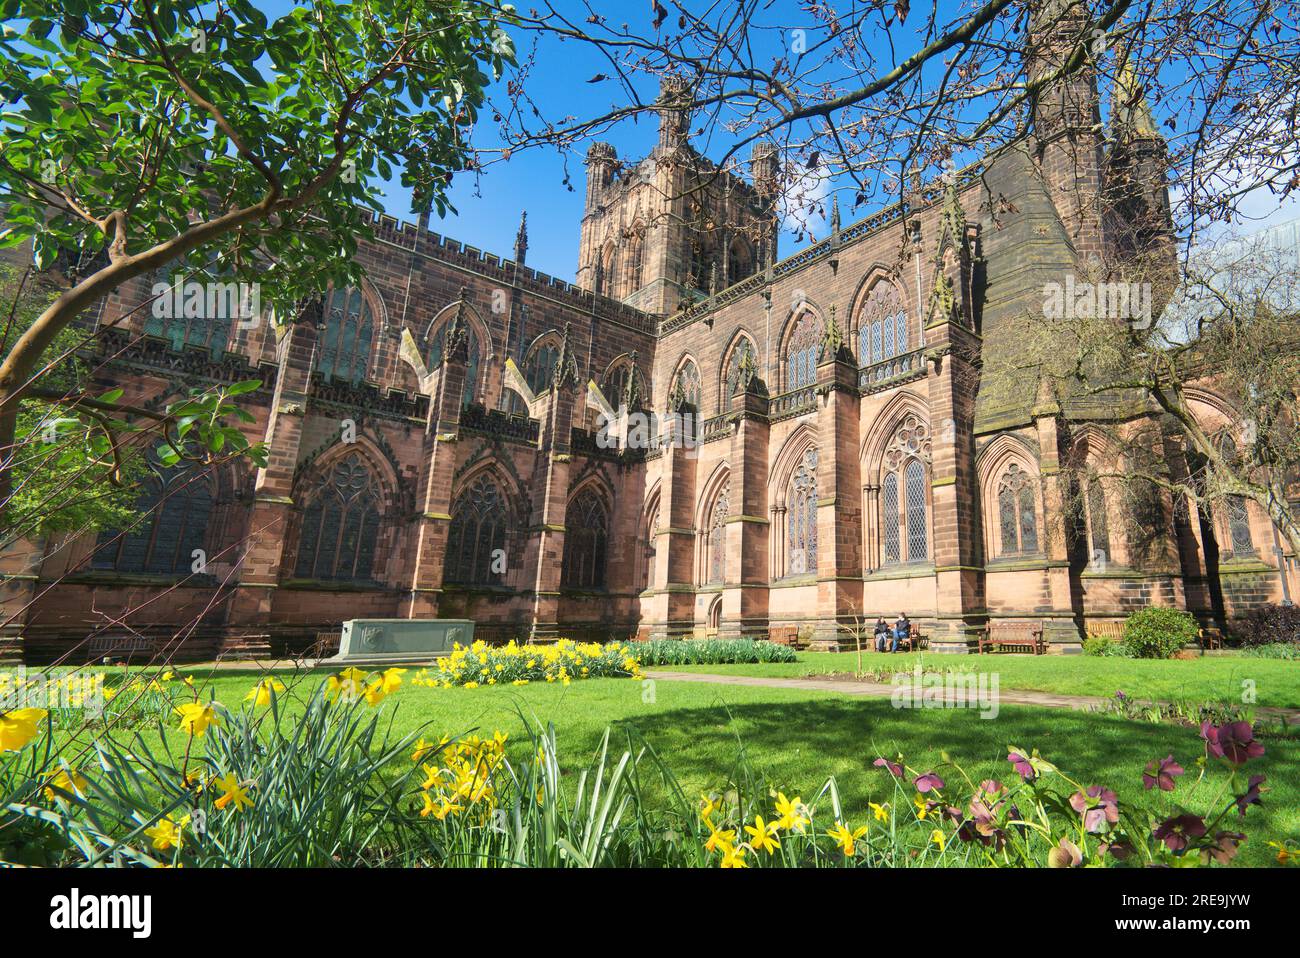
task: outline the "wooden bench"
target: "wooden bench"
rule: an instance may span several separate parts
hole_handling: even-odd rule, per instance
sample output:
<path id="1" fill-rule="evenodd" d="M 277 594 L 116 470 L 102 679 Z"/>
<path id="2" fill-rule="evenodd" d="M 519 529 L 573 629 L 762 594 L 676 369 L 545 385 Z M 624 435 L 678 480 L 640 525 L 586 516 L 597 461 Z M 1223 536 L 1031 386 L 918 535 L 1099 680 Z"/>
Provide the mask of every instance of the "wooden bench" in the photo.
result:
<path id="1" fill-rule="evenodd" d="M 1223 632 L 1216 626 L 1206 626 L 1198 629 L 1198 639 L 1201 651 L 1223 649 Z"/>
<path id="2" fill-rule="evenodd" d="M 806 647 L 806 643 L 802 642 L 799 637 L 799 626 L 777 626 L 769 629 L 769 640 L 777 644 L 786 645 L 798 650 Z"/>
<path id="3" fill-rule="evenodd" d="M 1089 637 L 1104 638 L 1116 642 L 1122 641 L 1124 625 L 1124 621 L 1096 621 L 1090 620 L 1085 623 L 1085 634 Z"/>
<path id="4" fill-rule="evenodd" d="M 900 649 L 904 648 L 909 651 L 918 651 L 922 649 L 928 648 L 929 641 L 928 636 L 922 634 L 919 627 L 915 622 L 910 623 L 908 636 L 900 640 L 899 645 Z"/>
<path id="5" fill-rule="evenodd" d="M 1025 622 L 1010 622 L 1006 623 L 990 623 L 979 633 L 978 646 L 979 654 L 1011 648 L 1028 648 L 1035 654 L 1046 654 L 1046 645 L 1041 623 Z"/>

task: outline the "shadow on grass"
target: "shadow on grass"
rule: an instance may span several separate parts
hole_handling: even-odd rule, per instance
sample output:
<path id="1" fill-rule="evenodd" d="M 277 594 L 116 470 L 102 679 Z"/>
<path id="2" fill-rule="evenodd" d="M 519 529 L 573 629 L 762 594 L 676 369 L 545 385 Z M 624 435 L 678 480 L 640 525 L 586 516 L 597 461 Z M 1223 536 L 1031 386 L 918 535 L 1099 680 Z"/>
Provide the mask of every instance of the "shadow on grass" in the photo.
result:
<path id="1" fill-rule="evenodd" d="M 907 764 L 918 771 L 936 770 L 947 781 L 949 795 L 969 795 L 958 769 L 946 763 L 945 756 L 976 782 L 991 776 L 1009 784 L 1016 776 L 1005 756 L 1009 745 L 1038 750 L 1081 786 L 1100 784 L 1116 790 L 1121 801 L 1144 806 L 1159 814 L 1174 811 L 1173 800 L 1187 800 L 1191 809 L 1204 814 L 1228 776 L 1214 764 L 1192 799 L 1191 794 L 1204 744 L 1195 729 L 1144 724 L 1075 712 L 1006 707 L 995 720 L 980 720 L 975 712 L 954 710 L 900 710 L 883 701 L 825 701 L 731 705 L 663 711 L 614 721 L 615 731 L 638 735 L 654 747 L 690 794 L 722 784 L 742 746 L 753 769 L 772 786 L 814 795 L 828 776 L 835 775 L 849 815 L 865 820 L 866 801 L 894 800 L 894 782 L 887 772 L 870 765 L 876 757 L 902 753 Z M 1266 841 L 1300 833 L 1300 794 L 1284 769 L 1295 767 L 1300 748 L 1292 742 L 1268 742 L 1266 756 L 1250 765 L 1249 772 L 1268 774 L 1270 788 L 1263 807 L 1252 807 L 1244 820 L 1233 810 L 1220 827 L 1247 832 L 1249 839 L 1240 859 L 1246 864 L 1272 864 Z M 1147 762 L 1173 754 L 1188 771 L 1171 796 L 1144 790 L 1140 776 Z M 1232 800 L 1226 791 L 1217 809 Z"/>

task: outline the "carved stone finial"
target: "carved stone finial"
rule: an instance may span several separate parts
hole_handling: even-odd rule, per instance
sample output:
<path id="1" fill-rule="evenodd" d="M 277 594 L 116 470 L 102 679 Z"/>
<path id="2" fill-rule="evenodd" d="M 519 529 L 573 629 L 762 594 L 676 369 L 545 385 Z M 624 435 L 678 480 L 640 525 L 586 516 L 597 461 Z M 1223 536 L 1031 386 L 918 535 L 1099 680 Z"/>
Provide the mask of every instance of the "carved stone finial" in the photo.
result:
<path id="1" fill-rule="evenodd" d="M 515 262 L 521 266 L 525 265 L 526 254 L 528 249 L 527 223 L 526 219 L 527 215 L 526 211 L 521 211 L 521 218 L 516 238 L 514 255 L 515 257 Z"/>
<path id="2" fill-rule="evenodd" d="M 570 325 L 566 323 L 563 332 L 552 379 L 552 391 L 557 391 L 562 388 L 576 386 L 578 379 L 576 363 L 573 357 L 569 339 L 570 333 Z"/>
<path id="3" fill-rule="evenodd" d="M 637 408 L 640 397 L 640 386 L 638 381 L 637 364 L 638 351 L 634 348 L 629 354 L 630 370 L 623 389 L 622 406 L 629 410 Z"/>
<path id="4" fill-rule="evenodd" d="M 834 195 L 832 201 L 832 206 L 830 222 L 830 226 L 832 233 L 839 233 L 841 229 L 841 218 L 838 200 L 838 196 Z"/>
<path id="5" fill-rule="evenodd" d="M 845 345 L 845 338 L 836 318 L 836 307 L 832 304 L 825 325 L 821 345 L 820 359 L 824 361 L 833 358 L 838 358 L 839 354 Z"/>
<path id="6" fill-rule="evenodd" d="M 953 318 L 956 310 L 956 298 L 954 288 L 946 273 L 941 269 L 938 274 L 930 300 L 929 313 L 932 319 L 941 318 L 945 320 Z"/>
<path id="7" fill-rule="evenodd" d="M 447 359 L 464 360 L 468 357 L 468 337 L 467 300 L 468 292 L 467 287 L 461 286 L 455 310 L 445 327 L 443 347 L 443 354 Z"/>

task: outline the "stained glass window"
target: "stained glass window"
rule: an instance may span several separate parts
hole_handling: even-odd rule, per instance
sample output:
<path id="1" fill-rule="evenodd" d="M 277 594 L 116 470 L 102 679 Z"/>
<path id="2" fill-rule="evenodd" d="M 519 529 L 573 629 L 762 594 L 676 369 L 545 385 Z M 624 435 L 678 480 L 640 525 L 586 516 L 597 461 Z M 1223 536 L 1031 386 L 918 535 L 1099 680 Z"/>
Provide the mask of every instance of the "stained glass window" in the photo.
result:
<path id="1" fill-rule="evenodd" d="M 550 388 L 554 378 L 555 367 L 559 357 L 559 345 L 553 342 L 548 341 L 534 348 L 525 363 L 524 376 L 533 392 L 537 395 Z"/>
<path id="2" fill-rule="evenodd" d="M 325 327 L 320 338 L 317 368 L 324 377 L 358 383 L 363 379 L 366 373 L 374 335 L 372 319 L 361 289 L 349 287 L 335 289 L 330 292 L 325 307 Z"/>
<path id="3" fill-rule="evenodd" d="M 807 452 L 798 467 L 794 470 L 789 483 L 787 501 L 787 575 L 811 574 L 817 572 L 817 486 L 816 473 L 819 453 L 813 448 Z"/>
<path id="4" fill-rule="evenodd" d="M 811 385 L 816 382 L 816 363 L 820 340 L 820 332 L 813 314 L 805 312 L 797 321 L 790 337 L 786 350 L 786 391 L 797 389 Z"/>
<path id="5" fill-rule="evenodd" d="M 909 339 L 906 313 L 897 287 L 890 281 L 879 281 L 871 288 L 859 319 L 859 363 L 864 366 L 887 359 L 907 351 Z"/>
<path id="6" fill-rule="evenodd" d="M 223 282 L 201 271 L 188 277 L 179 273 L 166 280 L 159 271 L 154 273 L 149 294 L 152 300 L 146 314 L 144 334 L 167 339 L 175 350 L 191 347 L 200 347 L 208 350 L 213 357 L 221 357 L 229 343 L 234 318 L 251 307 L 244 300 L 241 286 L 232 281 Z M 162 283 L 170 283 L 168 291 L 156 296 L 152 291 Z"/>
<path id="7" fill-rule="evenodd" d="M 999 481 L 998 492 L 998 509 L 1002 555 L 1009 555 L 1038 551 L 1035 501 L 1032 477 L 1026 474 L 1017 463 L 1011 463 Z"/>
<path id="8" fill-rule="evenodd" d="M 476 401 L 478 397 L 480 361 L 480 348 L 477 336 L 471 329 L 467 329 L 467 358 L 465 382 L 462 394 L 462 406 L 467 406 Z M 432 370 L 441 364 L 443 359 L 445 338 L 448 322 L 444 322 L 429 339 L 428 368 Z"/>
<path id="9" fill-rule="evenodd" d="M 906 514 L 908 541 L 908 561 L 923 561 L 928 555 L 926 515 L 926 506 L 925 469 L 917 459 L 911 459 L 905 469 Z"/>
<path id="10" fill-rule="evenodd" d="M 1228 519 L 1232 552 L 1239 555 L 1253 552 L 1254 547 L 1251 535 L 1246 500 L 1239 496 L 1230 496 L 1225 500 Z"/>
<path id="11" fill-rule="evenodd" d="M 445 580 L 450 583 L 475 584 L 500 584 L 502 579 L 506 524 L 508 515 L 505 501 L 496 483 L 489 476 L 481 476 L 457 498 L 452 510 L 446 552 Z"/>
<path id="12" fill-rule="evenodd" d="M 135 505 L 141 517 L 127 531 L 107 530 L 100 534 L 98 547 L 92 561 L 92 568 L 113 570 L 121 573 L 172 574 L 188 574 L 194 571 L 195 550 L 203 549 L 206 529 L 211 517 L 213 501 L 210 480 L 200 469 L 165 469 L 154 466 L 141 484 L 141 494 Z"/>
<path id="13" fill-rule="evenodd" d="M 604 589 L 606 580 L 607 530 L 608 526 L 607 511 L 603 500 L 594 490 L 587 488 L 570 502 L 567 512 L 565 541 L 562 572 L 562 580 L 565 587 L 579 589 Z"/>
<path id="14" fill-rule="evenodd" d="M 363 582 L 372 580 L 380 515 L 378 506 L 380 495 L 373 477 L 359 456 L 351 454 L 336 464 L 305 510 L 299 543 L 296 573 L 300 578 Z"/>
<path id="15" fill-rule="evenodd" d="M 901 551 L 899 519 L 898 475 L 890 472 L 883 481 L 882 488 L 881 520 L 883 529 L 884 560 L 887 564 L 901 562 Z"/>
<path id="16" fill-rule="evenodd" d="M 881 492 L 881 531 L 885 563 L 918 562 L 928 558 L 927 492 L 927 468 L 931 455 L 931 441 L 927 425 L 915 415 L 907 414 L 884 453 Z"/>
<path id="17" fill-rule="evenodd" d="M 670 397 L 681 396 L 695 412 L 700 409 L 702 388 L 700 375 L 697 368 L 693 362 L 688 361 L 681 368 L 675 377 L 673 387 L 670 391 Z"/>

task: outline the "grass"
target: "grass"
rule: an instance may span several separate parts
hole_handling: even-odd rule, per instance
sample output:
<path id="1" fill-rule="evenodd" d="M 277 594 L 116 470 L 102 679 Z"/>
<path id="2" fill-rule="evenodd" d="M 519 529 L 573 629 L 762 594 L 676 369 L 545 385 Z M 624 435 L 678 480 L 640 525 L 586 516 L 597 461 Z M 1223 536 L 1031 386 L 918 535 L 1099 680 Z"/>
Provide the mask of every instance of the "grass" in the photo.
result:
<path id="1" fill-rule="evenodd" d="M 501 729 L 519 740 L 523 730 L 519 714 L 555 724 L 562 756 L 575 767 L 587 761 L 607 725 L 614 728 L 617 742 L 633 731 L 657 750 L 687 788 L 696 791 L 723 785 L 740 749 L 773 785 L 811 797 L 830 774 L 837 777 L 850 817 L 865 819 L 866 800 L 893 800 L 893 785 L 886 772 L 870 767 L 874 757 L 902 753 L 914 768 L 939 768 L 948 756 L 974 779 L 1012 777 L 1005 755 L 1008 744 L 1037 749 L 1082 784 L 1103 784 L 1116 790 L 1122 802 L 1148 803 L 1157 800 L 1142 788 L 1140 776 L 1146 762 L 1173 753 L 1189 771 L 1179 790 L 1191 782 L 1203 745 L 1196 731 L 1172 725 L 1152 725 L 1070 711 L 1004 706 L 996 720 L 981 720 L 973 710 L 895 710 L 886 699 L 855 698 L 838 693 L 657 681 L 651 688 L 627 679 L 590 679 L 570 684 L 433 689 L 405 686 L 384 702 L 395 734 L 419 731 L 426 737 Z M 1259 865 L 1272 863 L 1265 840 L 1300 836 L 1300 782 L 1283 771 L 1300 761 L 1300 742 L 1269 739 L 1258 770 L 1270 776 L 1263 808 L 1253 808 L 1242 824 L 1249 837 L 1240 862 Z M 235 708 L 258 678 L 254 673 L 217 672 L 211 677 L 212 697 Z M 280 674 L 290 688 L 286 696 L 303 695 L 322 679 L 322 674 Z M 168 721 L 167 739 L 173 750 L 183 750 L 185 737 Z M 1022 660 L 998 658 L 995 665 Z"/>
<path id="2" fill-rule="evenodd" d="M 1145 660 L 1084 656 L 1037 656 L 1004 654 L 976 656 L 863 652 L 863 668 L 868 671 L 911 672 L 919 658 L 925 670 L 957 669 L 998 673 L 1000 688 L 1085 696 L 1111 697 L 1120 689 L 1130 697 L 1169 701 L 1211 701 L 1241 704 L 1244 689 L 1253 688 L 1258 706 L 1300 708 L 1300 663 L 1229 655 L 1216 655 L 1187 660 Z M 798 662 L 672 667 L 676 671 L 770 677 L 799 677 L 852 672 L 857 668 L 857 653 L 800 652 Z"/>

